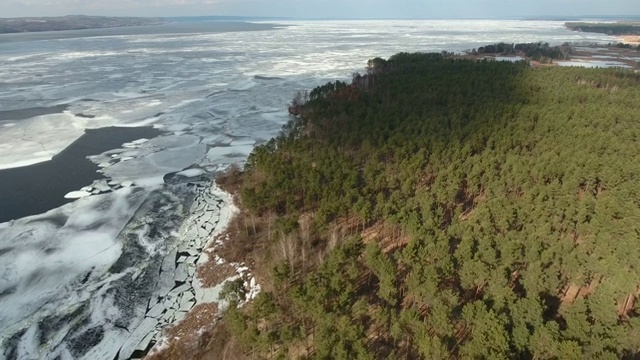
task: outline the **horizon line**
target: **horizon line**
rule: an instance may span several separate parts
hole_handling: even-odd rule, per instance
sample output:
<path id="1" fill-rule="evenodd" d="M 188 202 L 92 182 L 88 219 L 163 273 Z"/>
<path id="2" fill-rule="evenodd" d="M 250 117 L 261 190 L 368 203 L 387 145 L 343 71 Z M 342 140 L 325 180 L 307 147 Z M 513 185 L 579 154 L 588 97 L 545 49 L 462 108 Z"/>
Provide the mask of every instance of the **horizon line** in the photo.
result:
<path id="1" fill-rule="evenodd" d="M 73 14 L 53 16 L 36 16 L 0 17 L 0 19 L 58 18 L 71 17 L 98 17 L 121 18 L 149 18 L 172 19 L 204 19 L 208 18 L 231 19 L 244 20 L 253 19 L 276 20 L 338 21 L 361 20 L 495 20 L 554 21 L 588 19 L 594 19 L 620 20 L 631 19 L 640 20 L 640 14 L 633 15 L 543 15 L 484 17 L 380 17 L 302 17 L 280 16 L 235 15 L 188 15 L 166 16 L 129 16 L 107 15 Z"/>

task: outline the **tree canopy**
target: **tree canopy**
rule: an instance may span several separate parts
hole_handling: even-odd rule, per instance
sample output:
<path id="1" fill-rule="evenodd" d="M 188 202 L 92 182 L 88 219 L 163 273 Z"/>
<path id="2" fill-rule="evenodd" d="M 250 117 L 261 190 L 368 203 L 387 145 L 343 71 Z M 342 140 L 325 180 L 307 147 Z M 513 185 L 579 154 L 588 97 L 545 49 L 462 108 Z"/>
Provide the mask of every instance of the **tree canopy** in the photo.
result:
<path id="1" fill-rule="evenodd" d="M 532 68 L 524 62 L 517 63 L 455 59 L 439 54 L 397 54 L 386 60 L 376 58 L 368 63 L 367 74 L 355 76 L 352 84 L 334 82 L 314 89 L 300 111 L 301 117 L 291 121 L 281 135 L 253 151 L 241 176 L 240 202 L 251 217 L 262 264 L 271 271 L 264 275 L 265 290 L 246 311 L 232 311 L 226 318 L 245 354 L 261 358 L 280 357 L 334 359 L 414 358 L 516 358 L 533 359 L 634 358 L 640 355 L 640 324 L 636 304 L 640 281 L 640 166 L 638 106 L 640 102 L 640 74 L 620 69 Z"/>
<path id="2" fill-rule="evenodd" d="M 570 59 L 571 48 L 569 45 L 555 46 L 551 46 L 547 43 L 538 42 L 536 43 L 521 43 L 515 44 L 502 42 L 496 44 L 479 47 L 475 53 L 486 54 L 517 55 L 522 55 L 533 60 L 548 63 L 552 60 L 566 60 Z"/>

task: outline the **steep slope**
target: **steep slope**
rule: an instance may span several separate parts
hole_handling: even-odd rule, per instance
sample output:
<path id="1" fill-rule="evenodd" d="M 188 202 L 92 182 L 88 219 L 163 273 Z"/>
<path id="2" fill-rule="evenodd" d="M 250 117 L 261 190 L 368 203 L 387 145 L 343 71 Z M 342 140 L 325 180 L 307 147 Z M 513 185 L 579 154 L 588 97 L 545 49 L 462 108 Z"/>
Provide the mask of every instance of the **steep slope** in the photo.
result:
<path id="1" fill-rule="evenodd" d="M 248 309 L 228 311 L 222 327 L 230 334 L 211 346 L 239 356 L 341 359 L 401 358 L 631 358 L 640 352 L 640 324 L 636 304 L 640 280 L 640 181 L 639 121 L 640 74 L 617 69 L 531 68 L 525 63 L 457 60 L 438 54 L 398 54 L 387 60 L 370 60 L 366 76 L 356 76 L 352 84 L 331 83 L 310 92 L 310 101 L 300 108 L 301 119 L 291 122 L 279 137 L 253 151 L 243 172 L 232 174 L 221 182 L 238 184 L 243 212 L 235 227 L 236 255 L 261 270 L 265 290 Z"/>

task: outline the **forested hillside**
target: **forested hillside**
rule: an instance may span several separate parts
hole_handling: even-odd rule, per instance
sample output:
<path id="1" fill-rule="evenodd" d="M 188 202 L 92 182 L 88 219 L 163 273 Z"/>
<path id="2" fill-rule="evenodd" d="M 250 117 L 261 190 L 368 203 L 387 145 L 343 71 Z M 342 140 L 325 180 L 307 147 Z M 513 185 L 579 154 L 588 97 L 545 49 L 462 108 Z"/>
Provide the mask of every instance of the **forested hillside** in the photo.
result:
<path id="1" fill-rule="evenodd" d="M 597 33 L 601 33 L 611 35 L 640 35 L 640 23 L 636 22 L 599 23 L 576 22 L 568 22 L 564 25 L 569 29 L 575 31 L 579 31 Z"/>
<path id="2" fill-rule="evenodd" d="M 391 358 L 464 359 L 612 359 L 640 356 L 640 320 L 636 303 L 640 282 L 640 74 L 619 69 L 531 68 L 525 63 L 449 59 L 440 54 L 398 54 L 387 60 L 370 60 L 366 75 L 355 77 L 353 84 L 331 83 L 313 90 L 299 120 L 291 122 L 276 139 L 254 149 L 243 172 L 231 173 L 220 181 L 225 187 L 237 186 L 242 214 L 232 229 L 235 248 L 226 250 L 255 267 L 264 290 L 253 303 L 237 311 L 230 286 L 225 293 L 232 304 L 210 349 L 226 356 L 256 358 L 381 359 Z"/>

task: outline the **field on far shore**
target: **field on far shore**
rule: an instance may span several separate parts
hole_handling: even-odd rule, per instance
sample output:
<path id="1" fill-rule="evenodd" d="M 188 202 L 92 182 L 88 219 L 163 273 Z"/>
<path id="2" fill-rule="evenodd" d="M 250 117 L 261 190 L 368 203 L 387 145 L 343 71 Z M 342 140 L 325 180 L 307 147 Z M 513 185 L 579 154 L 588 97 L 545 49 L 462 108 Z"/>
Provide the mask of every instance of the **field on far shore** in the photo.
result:
<path id="1" fill-rule="evenodd" d="M 626 36 L 622 36 L 619 38 L 621 43 L 633 45 L 640 45 L 640 36 L 633 35 L 630 35 Z"/>

